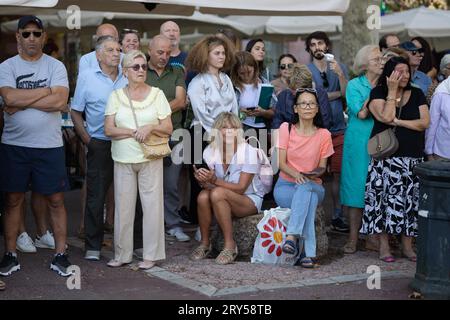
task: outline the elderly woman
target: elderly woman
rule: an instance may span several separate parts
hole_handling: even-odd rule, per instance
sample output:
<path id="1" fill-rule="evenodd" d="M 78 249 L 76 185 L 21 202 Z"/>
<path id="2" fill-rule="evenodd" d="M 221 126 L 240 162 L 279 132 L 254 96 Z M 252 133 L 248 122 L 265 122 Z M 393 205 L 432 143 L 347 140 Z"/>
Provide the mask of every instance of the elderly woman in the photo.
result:
<path id="1" fill-rule="evenodd" d="M 198 152 L 200 148 L 194 147 L 201 142 L 202 145 L 201 151 L 207 146 L 207 142 L 203 139 L 205 131 L 209 135 L 215 119 L 223 112 L 231 112 L 238 115 L 238 106 L 232 82 L 228 75 L 222 70 L 230 70 L 234 62 L 234 55 L 232 51 L 233 47 L 228 40 L 214 36 L 207 36 L 200 41 L 191 49 L 185 62 L 187 69 L 198 73 L 189 84 L 187 92 L 190 100 L 194 116 L 191 126 L 191 144 L 193 159 L 190 164 L 202 163 L 202 153 Z M 191 170 L 191 199 L 196 199 L 201 189 L 195 179 Z M 196 201 L 191 201 L 190 210 L 191 215 L 195 215 L 197 211 Z"/>
<path id="2" fill-rule="evenodd" d="M 281 92 L 289 87 L 289 79 L 292 74 L 292 69 L 294 65 L 297 61 L 293 55 L 289 54 L 282 54 L 278 60 L 278 67 L 280 71 L 279 77 L 272 81 L 271 82 L 275 89 L 275 94 L 277 95 Z"/>
<path id="3" fill-rule="evenodd" d="M 107 265 L 111 267 L 118 267 L 131 262 L 133 255 L 133 225 L 138 189 L 142 205 L 143 215 L 143 260 L 138 267 L 142 269 L 148 269 L 154 266 L 156 260 L 165 259 L 164 219 L 163 196 L 163 159 L 151 160 L 145 158 L 141 145 L 150 135 L 156 135 L 162 137 L 168 137 L 172 133 L 171 110 L 168 102 L 162 91 L 145 83 L 147 71 L 147 61 L 145 56 L 141 51 L 134 50 L 127 53 L 122 61 L 123 73 L 128 79 L 128 87 L 113 91 L 109 99 L 105 113 L 105 134 L 112 138 L 112 157 L 114 161 L 114 188 L 115 200 L 114 239 L 115 257 Z"/>
<path id="4" fill-rule="evenodd" d="M 444 56 L 441 62 L 441 72 L 446 76 L 446 80 L 440 83 L 434 91 L 433 97 L 431 101 L 430 114 L 431 118 L 429 127 L 426 132 L 425 152 L 430 160 L 445 159 L 450 160 L 450 81 L 450 53 Z"/>
<path id="5" fill-rule="evenodd" d="M 132 29 L 123 29 L 120 35 L 120 39 L 121 49 L 124 54 L 128 53 L 132 50 L 139 50 L 140 48 L 140 41 L 139 34 L 138 30 Z"/>
<path id="6" fill-rule="evenodd" d="M 195 177 L 203 189 L 197 198 L 198 206 L 198 218 L 201 235 L 201 243 L 192 253 L 190 257 L 193 261 L 206 258 L 211 251 L 211 246 L 209 230 L 213 215 L 215 216 L 218 224 L 222 231 L 224 238 L 224 247 L 215 260 L 217 264 L 228 264 L 233 262 L 239 253 L 233 235 L 233 229 L 232 218 L 249 216 L 258 213 L 262 204 L 264 193 L 258 173 L 260 167 L 256 149 L 247 144 L 243 138 L 243 132 L 241 122 L 235 114 L 227 112 L 219 115 L 213 126 L 213 141 L 204 151 L 203 156 L 208 168 L 193 166 Z"/>
<path id="7" fill-rule="evenodd" d="M 259 75 L 257 62 L 249 52 L 238 52 L 235 56 L 235 63 L 231 71 L 231 76 L 232 82 L 235 88 L 236 96 L 240 111 L 244 118 L 243 120 L 244 130 L 251 129 L 263 129 L 267 127 L 263 120 L 266 119 L 268 120 L 272 118 L 274 113 L 271 108 L 267 109 L 262 108 L 258 105 L 261 88 L 261 81 L 258 76 Z"/>
<path id="8" fill-rule="evenodd" d="M 286 238 L 283 248 L 284 253 L 295 254 L 299 249 L 298 243 L 301 237 L 305 242 L 305 256 L 300 262 L 301 266 L 307 268 L 315 267 L 313 259 L 316 255 L 315 223 L 315 215 L 318 204 L 323 200 L 325 192 L 320 177 L 326 170 L 327 159 L 334 153 L 330 131 L 323 128 L 316 92 L 314 89 L 300 89 L 296 94 L 294 107 L 295 117 L 292 122 L 282 124 L 279 130 L 278 148 L 280 175 L 274 189 L 274 197 L 277 205 L 287 208 L 291 208 L 291 214 L 286 232 Z"/>
<path id="9" fill-rule="evenodd" d="M 292 73 L 289 79 L 289 88 L 281 92 L 277 97 L 277 102 L 275 108 L 275 113 L 272 122 L 272 129 L 278 129 L 283 122 L 292 123 L 295 117 L 294 107 L 295 101 L 296 90 L 302 88 L 311 88 L 315 87 L 313 81 L 312 74 L 306 65 L 296 63 L 292 68 Z M 332 126 L 332 119 L 331 121 L 332 114 L 326 91 L 320 87 L 315 89 L 318 97 L 319 105 L 319 110 L 321 114 L 323 126 L 328 129 Z"/>
<path id="10" fill-rule="evenodd" d="M 371 134 L 371 138 L 389 128 L 394 129 L 399 145 L 398 150 L 390 156 L 382 159 L 372 158 L 369 165 L 366 183 L 365 204 L 363 218 L 362 232 L 368 234 L 380 234 L 379 258 L 385 262 L 395 262 L 389 246 L 388 235 L 401 235 L 402 249 L 402 254 L 412 261 L 416 261 L 416 255 L 412 247 L 412 238 L 417 236 L 417 223 L 419 192 L 419 179 L 413 172 L 414 167 L 423 161 L 424 153 L 424 131 L 429 125 L 429 115 L 427 103 L 424 95 L 421 90 L 411 85 L 411 73 L 408 61 L 401 57 L 393 57 L 387 62 L 375 88 L 371 92 L 368 107 L 374 118 L 374 125 Z"/>
<path id="11" fill-rule="evenodd" d="M 360 49 L 356 55 L 353 67 L 353 71 L 359 76 L 350 81 L 347 86 L 346 93 L 348 120 L 348 126 L 344 138 L 342 168 L 340 184 L 340 197 L 342 205 L 347 209 L 350 225 L 350 230 L 348 242 L 344 247 L 344 253 L 356 253 L 359 230 L 361 226 L 362 212 L 364 207 L 365 185 L 370 157 L 367 151 L 367 145 L 373 126 L 373 118 L 369 115 L 368 103 L 371 90 L 374 88 L 383 70 L 382 65 L 382 56 L 378 46 L 374 45 L 367 45 Z"/>

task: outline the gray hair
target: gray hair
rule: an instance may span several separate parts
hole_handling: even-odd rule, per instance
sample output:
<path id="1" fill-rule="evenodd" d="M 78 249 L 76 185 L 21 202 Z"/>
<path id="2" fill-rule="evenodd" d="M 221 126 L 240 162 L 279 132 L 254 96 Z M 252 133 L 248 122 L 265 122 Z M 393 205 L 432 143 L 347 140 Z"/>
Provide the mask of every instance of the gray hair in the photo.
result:
<path id="1" fill-rule="evenodd" d="M 135 59 L 140 57 L 144 59 L 147 64 L 147 59 L 144 53 L 139 50 L 132 50 L 127 53 L 124 56 L 121 64 L 123 69 L 124 68 L 129 67 Z"/>
<path id="2" fill-rule="evenodd" d="M 118 43 L 118 41 L 115 37 L 108 35 L 106 36 L 100 36 L 97 40 L 95 47 L 95 49 L 97 52 L 103 49 L 105 43 L 109 41 L 112 41 Z"/>
<path id="3" fill-rule="evenodd" d="M 440 71 L 442 74 L 444 67 L 445 69 L 447 65 L 450 64 L 450 54 L 447 54 L 443 56 L 440 63 Z"/>
<path id="4" fill-rule="evenodd" d="M 375 49 L 379 50 L 379 46 L 375 45 L 367 45 L 363 47 L 357 52 L 357 53 L 354 60 L 353 69 L 354 73 L 358 76 L 362 75 L 367 69 L 369 62 L 369 56 Z"/>

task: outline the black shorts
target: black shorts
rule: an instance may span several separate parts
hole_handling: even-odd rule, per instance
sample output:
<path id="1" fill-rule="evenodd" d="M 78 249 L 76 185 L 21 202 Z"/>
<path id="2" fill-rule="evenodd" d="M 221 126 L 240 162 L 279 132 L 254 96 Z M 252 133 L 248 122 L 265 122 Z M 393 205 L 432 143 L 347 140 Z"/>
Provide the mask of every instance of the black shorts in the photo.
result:
<path id="1" fill-rule="evenodd" d="M 8 193 L 13 192 L 23 193 L 31 190 L 45 195 L 49 195 L 70 190 L 69 186 L 65 164 L 65 160 L 64 147 L 52 148 L 33 148 L 1 144 L 0 147 L 0 172 L 1 176 L 0 183 L 0 189 Z"/>

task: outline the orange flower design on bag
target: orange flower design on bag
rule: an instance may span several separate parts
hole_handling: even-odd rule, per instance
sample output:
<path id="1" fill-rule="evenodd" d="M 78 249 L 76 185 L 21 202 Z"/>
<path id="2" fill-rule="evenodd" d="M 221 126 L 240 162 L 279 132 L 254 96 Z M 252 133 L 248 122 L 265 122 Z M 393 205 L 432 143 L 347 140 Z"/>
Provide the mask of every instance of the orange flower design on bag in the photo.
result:
<path id="1" fill-rule="evenodd" d="M 266 232 L 261 232 L 261 239 L 267 239 L 262 242 L 262 247 L 268 247 L 267 251 L 271 255 L 274 251 L 277 257 L 281 256 L 282 252 L 283 235 L 284 235 L 286 231 L 286 227 L 275 217 L 271 217 L 268 221 L 263 227 Z"/>

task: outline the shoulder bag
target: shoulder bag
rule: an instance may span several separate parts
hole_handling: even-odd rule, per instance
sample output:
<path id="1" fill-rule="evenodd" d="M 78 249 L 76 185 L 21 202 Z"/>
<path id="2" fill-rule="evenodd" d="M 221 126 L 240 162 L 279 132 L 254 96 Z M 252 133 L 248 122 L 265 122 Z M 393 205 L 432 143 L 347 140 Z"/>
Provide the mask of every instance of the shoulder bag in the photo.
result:
<path id="1" fill-rule="evenodd" d="M 140 143 L 145 158 L 151 160 L 155 160 L 163 158 L 171 154 L 171 150 L 169 146 L 169 137 L 161 137 L 154 134 L 150 134 L 144 142 Z M 128 90 L 124 89 L 124 91 L 129 101 L 130 106 L 132 110 L 133 115 L 137 130 L 139 127 L 135 111 L 132 102 L 131 98 L 128 93 Z"/>
<path id="2" fill-rule="evenodd" d="M 399 142 L 395 134 L 396 127 L 392 128 L 389 128 L 377 134 L 369 139 L 368 143 L 367 148 L 369 155 L 376 159 L 383 159 L 389 157 L 397 151 L 399 146 Z M 400 107 L 398 120 L 400 119 L 402 107 Z"/>

